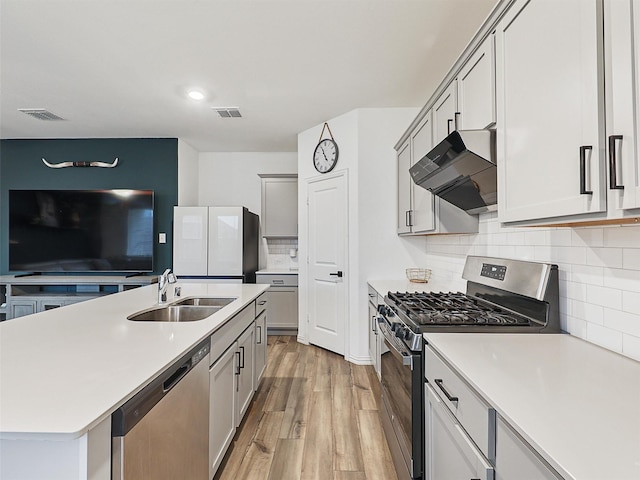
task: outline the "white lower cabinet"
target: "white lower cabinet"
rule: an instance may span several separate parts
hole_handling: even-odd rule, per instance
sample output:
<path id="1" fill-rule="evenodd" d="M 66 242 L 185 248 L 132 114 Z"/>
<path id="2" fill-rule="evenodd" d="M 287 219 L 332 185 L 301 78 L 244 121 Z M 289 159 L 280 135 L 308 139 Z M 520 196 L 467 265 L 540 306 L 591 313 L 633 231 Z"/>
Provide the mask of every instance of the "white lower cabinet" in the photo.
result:
<path id="1" fill-rule="evenodd" d="M 427 384 L 425 388 L 426 407 L 425 416 L 425 429 L 426 435 L 425 448 L 425 464 L 426 478 L 432 480 L 448 480 L 471 479 L 494 480 L 494 468 L 482 454 L 468 435 L 431 387 Z"/>
<path id="2" fill-rule="evenodd" d="M 236 372 L 237 379 L 236 384 L 236 390 L 238 396 L 236 406 L 236 426 L 239 426 L 251 402 L 254 392 L 254 372 L 255 366 L 254 362 L 255 342 L 255 324 L 251 324 L 242 334 L 237 341 L 237 349 L 236 353 L 237 357 Z"/>
<path id="3" fill-rule="evenodd" d="M 213 478 L 249 406 L 257 389 L 266 365 L 266 302 L 260 303 L 266 298 L 265 294 L 246 307 L 221 327 L 211 336 L 210 365 L 209 452 L 209 479 Z"/>
<path id="4" fill-rule="evenodd" d="M 499 417 L 497 422 L 496 435 L 496 475 L 495 480 L 525 480 L 529 479 L 542 480 L 558 480 L 563 478 L 554 472 L 519 436 L 505 423 L 503 419 Z"/>
<path id="5" fill-rule="evenodd" d="M 297 272 L 283 273 L 270 273 L 258 272 L 256 275 L 256 283 L 262 283 L 271 285 L 270 289 L 257 300 L 262 301 L 266 300 L 269 306 L 269 313 L 267 317 L 267 326 L 270 333 L 275 334 L 283 334 L 286 332 L 292 333 L 298 330 L 298 277 Z"/>
<path id="6" fill-rule="evenodd" d="M 236 425 L 235 410 L 235 396 L 236 388 L 235 384 L 236 362 L 236 345 L 234 342 L 210 368 L 210 397 L 209 426 L 209 463 L 210 467 L 209 478 L 213 477 L 224 456 L 224 455 L 234 436 Z"/>

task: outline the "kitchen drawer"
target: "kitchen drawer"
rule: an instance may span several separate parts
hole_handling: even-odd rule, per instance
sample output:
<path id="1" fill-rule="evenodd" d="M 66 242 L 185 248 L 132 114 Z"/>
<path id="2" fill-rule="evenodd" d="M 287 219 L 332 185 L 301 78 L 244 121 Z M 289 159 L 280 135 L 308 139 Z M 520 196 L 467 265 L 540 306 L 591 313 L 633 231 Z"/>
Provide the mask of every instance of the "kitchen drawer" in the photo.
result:
<path id="1" fill-rule="evenodd" d="M 427 345 L 425 356 L 425 376 L 432 389 L 438 394 L 442 401 L 473 440 L 484 455 L 490 459 L 494 457 L 495 433 L 495 410 L 489 407 L 457 373 L 445 363 L 443 359 Z"/>
<path id="2" fill-rule="evenodd" d="M 255 314 L 256 318 L 264 311 L 267 309 L 268 303 L 267 298 L 268 300 L 268 292 L 265 292 L 262 294 L 256 299 L 255 304 Z"/>
<path id="3" fill-rule="evenodd" d="M 375 305 L 382 303 L 382 301 L 377 292 L 374 288 L 369 285 L 368 286 L 368 297 L 369 301 Z"/>
<path id="4" fill-rule="evenodd" d="M 255 307 L 252 302 L 212 334 L 211 338 L 210 361 L 211 366 L 225 351 L 251 324 L 255 319 Z"/>
<path id="5" fill-rule="evenodd" d="M 267 284 L 274 286 L 298 286 L 298 274 L 278 274 L 256 273 L 256 283 Z"/>

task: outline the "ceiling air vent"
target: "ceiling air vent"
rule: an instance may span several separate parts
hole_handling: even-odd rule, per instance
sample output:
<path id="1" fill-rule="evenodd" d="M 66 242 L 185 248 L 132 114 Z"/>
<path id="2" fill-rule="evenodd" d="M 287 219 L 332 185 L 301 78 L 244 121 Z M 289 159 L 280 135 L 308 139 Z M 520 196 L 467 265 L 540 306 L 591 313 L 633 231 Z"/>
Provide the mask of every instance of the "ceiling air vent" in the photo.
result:
<path id="1" fill-rule="evenodd" d="M 241 118 L 242 116 L 240 112 L 238 107 L 213 107 L 214 110 L 218 113 L 220 117 L 225 118 Z"/>
<path id="2" fill-rule="evenodd" d="M 50 112 L 45 109 L 18 109 L 19 111 L 28 115 L 34 118 L 45 121 L 52 121 L 65 120 L 65 119 L 54 114 Z"/>

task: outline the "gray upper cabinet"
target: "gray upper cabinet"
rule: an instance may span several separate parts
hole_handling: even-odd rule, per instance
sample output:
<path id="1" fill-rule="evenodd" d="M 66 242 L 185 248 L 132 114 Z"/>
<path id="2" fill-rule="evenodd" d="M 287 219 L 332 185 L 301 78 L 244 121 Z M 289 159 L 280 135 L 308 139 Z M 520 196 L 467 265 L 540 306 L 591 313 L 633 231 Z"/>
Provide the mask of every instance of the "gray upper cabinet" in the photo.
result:
<path id="1" fill-rule="evenodd" d="M 456 129 L 463 130 L 491 128 L 496 123 L 496 102 L 495 37 L 492 33 L 482 43 L 462 68 L 457 78 L 457 112 L 454 116 L 454 122 Z"/>
<path id="2" fill-rule="evenodd" d="M 261 175 L 262 181 L 262 207 L 261 224 L 263 237 L 298 237 L 298 182 L 297 175 Z"/>

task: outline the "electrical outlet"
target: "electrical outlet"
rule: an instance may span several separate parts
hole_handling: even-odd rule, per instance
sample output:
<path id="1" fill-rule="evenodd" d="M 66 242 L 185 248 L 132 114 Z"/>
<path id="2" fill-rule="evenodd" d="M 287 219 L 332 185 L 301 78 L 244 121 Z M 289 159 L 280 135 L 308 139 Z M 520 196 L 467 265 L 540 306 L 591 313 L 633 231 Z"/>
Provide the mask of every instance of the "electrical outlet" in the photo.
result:
<path id="1" fill-rule="evenodd" d="M 166 244 L 166 233 L 159 233 L 159 243 L 162 244 Z"/>

